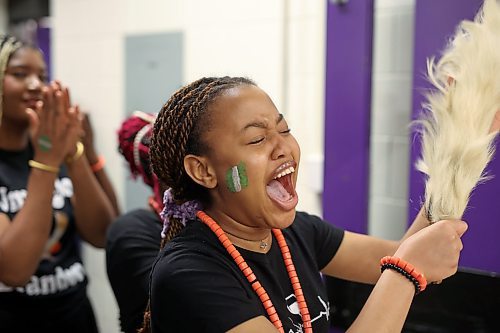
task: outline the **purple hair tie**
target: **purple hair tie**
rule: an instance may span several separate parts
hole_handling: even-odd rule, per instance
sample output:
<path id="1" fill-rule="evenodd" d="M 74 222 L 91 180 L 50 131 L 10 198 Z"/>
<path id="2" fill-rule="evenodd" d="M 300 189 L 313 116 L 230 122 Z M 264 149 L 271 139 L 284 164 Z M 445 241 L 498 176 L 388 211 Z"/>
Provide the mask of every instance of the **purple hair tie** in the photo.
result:
<path id="1" fill-rule="evenodd" d="M 161 237 L 164 238 L 166 237 L 166 231 L 170 223 L 170 218 L 173 217 L 179 219 L 181 223 L 185 226 L 188 220 L 194 220 L 196 217 L 196 212 L 202 209 L 201 203 L 195 200 L 188 201 L 180 205 L 178 205 L 173 197 L 172 191 L 173 190 L 169 189 L 164 192 L 163 202 L 165 206 L 160 214 L 160 216 L 163 221 L 163 229 L 161 233 Z"/>

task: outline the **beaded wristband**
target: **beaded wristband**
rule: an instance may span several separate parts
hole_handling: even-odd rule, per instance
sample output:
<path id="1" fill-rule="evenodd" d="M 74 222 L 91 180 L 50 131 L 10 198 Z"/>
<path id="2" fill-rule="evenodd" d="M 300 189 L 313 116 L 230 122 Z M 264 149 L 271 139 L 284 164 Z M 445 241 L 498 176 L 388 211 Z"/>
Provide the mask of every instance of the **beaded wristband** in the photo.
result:
<path id="1" fill-rule="evenodd" d="M 34 160 L 29 160 L 28 164 L 29 164 L 30 167 L 38 169 L 44 171 L 53 173 L 58 174 L 60 169 L 58 167 L 54 167 L 43 163 L 38 162 Z"/>
<path id="2" fill-rule="evenodd" d="M 426 289 L 427 281 L 424 275 L 416 270 L 414 266 L 399 258 L 390 256 L 387 256 L 382 258 L 380 262 L 381 266 L 381 273 L 386 269 L 391 269 L 396 271 L 406 277 L 410 281 L 414 284 L 415 288 L 415 294 L 418 294 Z"/>
<path id="3" fill-rule="evenodd" d="M 95 173 L 103 169 L 105 165 L 105 160 L 103 156 L 99 154 L 97 162 L 91 165 L 90 166 L 92 171 Z"/>
<path id="4" fill-rule="evenodd" d="M 82 142 L 78 141 L 76 144 L 76 150 L 75 154 L 71 157 L 67 157 L 66 159 L 66 163 L 70 164 L 74 162 L 80 158 L 83 155 L 84 151 L 84 146 Z"/>

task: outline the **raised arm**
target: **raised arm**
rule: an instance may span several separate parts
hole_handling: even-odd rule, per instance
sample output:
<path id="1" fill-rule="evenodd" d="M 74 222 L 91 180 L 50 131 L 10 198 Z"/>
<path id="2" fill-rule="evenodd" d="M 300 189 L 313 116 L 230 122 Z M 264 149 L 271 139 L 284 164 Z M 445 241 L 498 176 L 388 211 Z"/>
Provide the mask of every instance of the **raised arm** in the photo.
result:
<path id="1" fill-rule="evenodd" d="M 64 92 L 48 87 L 43 89 L 43 103 L 39 102 L 35 110 L 28 110 L 34 153 L 26 188 L 27 194 L 23 205 L 11 221 L 6 213 L 0 213 L 0 281 L 11 286 L 21 286 L 25 285 L 37 268 L 52 226 L 52 196 L 54 189 L 54 184 L 61 164 L 69 149 L 67 138 L 78 137 L 78 120 L 75 110 L 63 107 Z"/>
<path id="2" fill-rule="evenodd" d="M 82 140 L 85 150 L 85 155 L 91 167 L 91 169 L 99 184 L 108 198 L 112 205 L 116 215 L 120 215 L 120 210 L 114 188 L 109 178 L 105 169 L 105 163 L 103 157 L 97 153 L 95 145 L 93 128 L 90 119 L 90 115 L 86 113 L 82 113 L 82 122 L 84 134 Z"/>
<path id="3" fill-rule="evenodd" d="M 94 176 L 86 158 L 82 152 L 80 156 L 77 149 L 73 155 L 75 156 L 74 161 L 68 164 L 69 175 L 73 183 L 74 193 L 72 202 L 74 207 L 76 225 L 79 233 L 82 238 L 94 246 L 100 248 L 105 248 L 106 232 L 108 227 L 116 215 L 110 201 Z M 80 142 L 80 147 L 84 147 Z"/>
<path id="4" fill-rule="evenodd" d="M 424 274 L 428 282 L 439 281 L 454 274 L 457 270 L 459 255 L 462 248 L 461 237 L 468 227 L 464 221 L 440 221 L 422 230 L 411 236 L 401 244 L 394 256 L 405 260 L 413 265 L 419 272 Z M 387 269 L 382 274 L 362 310 L 347 332 L 400 332 L 403 326 L 415 293 L 415 288 L 412 282 L 400 273 L 393 270 Z"/>

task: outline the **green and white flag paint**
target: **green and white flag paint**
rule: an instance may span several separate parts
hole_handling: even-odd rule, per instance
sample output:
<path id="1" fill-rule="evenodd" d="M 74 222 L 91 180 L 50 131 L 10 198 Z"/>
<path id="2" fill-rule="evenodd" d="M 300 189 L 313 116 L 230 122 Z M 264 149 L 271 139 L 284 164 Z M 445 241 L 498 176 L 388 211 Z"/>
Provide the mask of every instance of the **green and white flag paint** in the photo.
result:
<path id="1" fill-rule="evenodd" d="M 234 166 L 226 172 L 226 180 L 227 186 L 230 191 L 234 193 L 239 192 L 244 188 L 248 186 L 248 180 L 246 172 L 246 168 L 244 163 L 240 162 L 237 166 Z"/>

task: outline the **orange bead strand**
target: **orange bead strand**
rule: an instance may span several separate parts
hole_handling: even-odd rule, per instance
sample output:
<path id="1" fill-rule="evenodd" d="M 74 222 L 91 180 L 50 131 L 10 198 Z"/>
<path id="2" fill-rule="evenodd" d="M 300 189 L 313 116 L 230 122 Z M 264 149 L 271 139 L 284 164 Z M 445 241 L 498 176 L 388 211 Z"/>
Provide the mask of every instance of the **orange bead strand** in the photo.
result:
<path id="1" fill-rule="evenodd" d="M 257 279 L 252 270 L 221 228 L 212 218 L 202 211 L 198 211 L 197 215 L 200 220 L 211 229 L 233 259 L 245 276 L 262 303 L 272 324 L 277 328 L 280 333 L 284 333 L 283 325 L 269 296 L 264 288 Z M 310 316 L 303 292 L 292 259 L 288 246 L 280 229 L 272 229 L 273 233 L 279 245 L 284 261 L 294 292 L 303 322 L 304 333 L 312 333 L 312 325 Z"/>
<path id="2" fill-rule="evenodd" d="M 420 293 L 426 289 L 428 283 L 423 273 L 420 273 L 414 266 L 400 258 L 391 256 L 386 256 L 381 259 L 380 263 L 381 265 L 390 264 L 400 268 L 407 273 L 417 281 L 420 287 Z"/>

